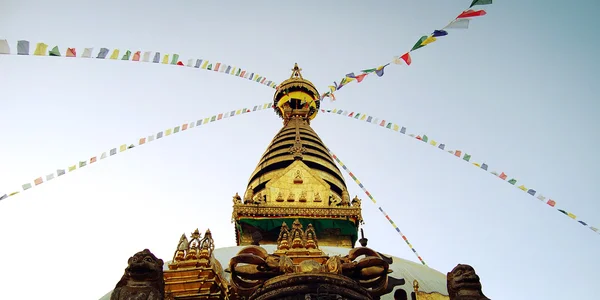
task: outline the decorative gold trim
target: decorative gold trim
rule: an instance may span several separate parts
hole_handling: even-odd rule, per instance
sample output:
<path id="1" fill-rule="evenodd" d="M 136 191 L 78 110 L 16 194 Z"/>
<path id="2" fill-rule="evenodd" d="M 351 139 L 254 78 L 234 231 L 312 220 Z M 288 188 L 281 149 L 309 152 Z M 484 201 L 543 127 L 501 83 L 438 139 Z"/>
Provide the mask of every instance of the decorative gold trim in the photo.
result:
<path id="1" fill-rule="evenodd" d="M 250 217 L 254 218 L 262 216 L 267 217 L 308 217 L 347 218 L 345 217 L 354 218 L 359 222 L 362 222 L 362 218 L 361 209 L 358 207 L 328 207 L 324 208 L 314 207 L 293 207 L 278 205 L 270 205 L 268 206 L 256 205 L 234 204 L 233 209 L 233 217 L 236 221 L 244 217 Z"/>

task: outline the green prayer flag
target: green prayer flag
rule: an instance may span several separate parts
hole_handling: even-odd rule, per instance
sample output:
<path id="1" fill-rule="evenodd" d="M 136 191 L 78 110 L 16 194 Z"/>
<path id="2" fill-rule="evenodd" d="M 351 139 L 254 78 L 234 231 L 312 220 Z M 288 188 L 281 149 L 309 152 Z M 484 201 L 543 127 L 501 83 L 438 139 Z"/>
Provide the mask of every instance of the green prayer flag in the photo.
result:
<path id="1" fill-rule="evenodd" d="M 125 54 L 123 55 L 122 60 L 129 60 L 131 55 L 131 51 L 127 50 Z"/>
<path id="2" fill-rule="evenodd" d="M 58 46 L 56 46 L 50 51 L 49 52 L 49 56 L 61 56 L 61 54 L 60 54 Z"/>
<path id="3" fill-rule="evenodd" d="M 178 61 L 179 57 L 179 55 L 177 54 L 173 54 L 173 55 L 171 63 L 172 65 L 176 65 Z"/>
<path id="4" fill-rule="evenodd" d="M 173 132 L 176 133 L 178 133 L 180 130 L 180 126 L 177 126 L 175 127 Z"/>
<path id="5" fill-rule="evenodd" d="M 492 0 L 473 0 L 472 5 L 471 3 L 470 8 L 477 5 L 485 5 L 492 4 Z"/>
<path id="6" fill-rule="evenodd" d="M 409 51 L 413 51 L 418 49 L 422 47 L 424 47 L 425 46 L 421 44 L 427 39 L 427 36 L 422 36 L 415 44 L 411 50 Z"/>
<path id="7" fill-rule="evenodd" d="M 212 64 L 209 64 L 207 68 L 207 70 L 212 70 Z"/>
<path id="8" fill-rule="evenodd" d="M 354 118 L 357 119 L 358 119 L 361 114 L 359 113 L 358 112 Z"/>
<path id="9" fill-rule="evenodd" d="M 427 142 L 428 141 L 428 137 L 425 135 L 423 135 L 422 140 L 423 142 Z"/>
<path id="10" fill-rule="evenodd" d="M 240 70 L 239 68 L 235 76 L 239 76 L 241 72 L 241 68 Z"/>
<path id="11" fill-rule="evenodd" d="M 469 161 L 471 157 L 471 155 L 465 153 L 464 157 L 462 158 L 466 161 Z"/>
<path id="12" fill-rule="evenodd" d="M 388 123 L 386 127 L 386 128 L 391 129 L 392 123 Z"/>
<path id="13" fill-rule="evenodd" d="M 361 70 L 361 72 L 366 73 L 371 73 L 376 71 L 377 70 L 376 68 L 372 68 L 372 69 Z"/>
<path id="14" fill-rule="evenodd" d="M 515 185 L 517 181 L 517 180 L 513 178 L 514 179 L 511 179 L 507 182 L 513 185 Z"/>

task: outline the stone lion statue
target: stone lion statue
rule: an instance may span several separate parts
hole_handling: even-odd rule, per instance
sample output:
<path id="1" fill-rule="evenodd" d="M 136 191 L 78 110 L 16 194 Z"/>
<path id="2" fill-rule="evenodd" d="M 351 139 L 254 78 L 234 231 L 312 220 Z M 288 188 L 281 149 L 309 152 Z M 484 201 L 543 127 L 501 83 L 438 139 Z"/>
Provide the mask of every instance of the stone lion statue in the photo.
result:
<path id="1" fill-rule="evenodd" d="M 116 285 L 111 296 L 110 300 L 164 300 L 163 260 L 159 259 L 147 249 L 146 249 L 135 254 L 129 258 L 127 267 L 121 279 Z"/>
<path id="2" fill-rule="evenodd" d="M 476 273 L 473 267 L 463 264 L 458 264 L 452 271 L 447 274 L 447 287 L 450 300 L 491 300 L 483 294 L 479 276 Z"/>

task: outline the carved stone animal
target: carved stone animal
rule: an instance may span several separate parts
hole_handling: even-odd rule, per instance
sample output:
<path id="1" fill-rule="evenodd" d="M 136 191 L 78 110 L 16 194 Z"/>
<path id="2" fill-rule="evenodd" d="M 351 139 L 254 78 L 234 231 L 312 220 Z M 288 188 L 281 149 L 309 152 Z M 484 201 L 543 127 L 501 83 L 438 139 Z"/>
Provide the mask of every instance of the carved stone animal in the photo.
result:
<path id="1" fill-rule="evenodd" d="M 475 272 L 474 268 L 468 265 L 458 264 L 452 271 L 447 274 L 447 287 L 450 300 L 491 300 L 483 294 L 479 276 Z"/>
<path id="2" fill-rule="evenodd" d="M 163 260 L 159 259 L 155 256 L 147 249 L 133 255 L 128 261 L 128 266 L 125 270 L 124 274 L 121 279 L 117 284 L 111 295 L 111 300 L 164 300 Z"/>

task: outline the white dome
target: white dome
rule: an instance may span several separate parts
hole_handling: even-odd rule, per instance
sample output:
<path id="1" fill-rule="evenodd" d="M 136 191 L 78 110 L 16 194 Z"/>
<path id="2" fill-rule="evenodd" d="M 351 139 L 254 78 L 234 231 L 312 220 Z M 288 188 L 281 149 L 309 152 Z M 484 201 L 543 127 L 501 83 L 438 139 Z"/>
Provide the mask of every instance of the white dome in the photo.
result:
<path id="1" fill-rule="evenodd" d="M 391 293 L 381 296 L 381 299 L 390 300 L 394 299 L 393 295 L 395 290 L 400 289 L 404 289 L 408 295 L 413 292 L 412 281 L 417 280 L 419 284 L 419 291 L 428 293 L 435 292 L 439 293 L 443 295 L 448 295 L 446 283 L 446 275 L 438 271 L 415 262 L 395 257 L 390 257 L 394 260 L 389 269 L 394 271 L 387 276 L 399 279 L 404 278 L 406 283 L 404 285 L 395 287 Z M 234 256 L 242 249 L 247 246 L 235 246 L 215 249 L 213 253 L 214 257 L 220 262 L 224 269 L 228 269 L 229 260 Z M 330 256 L 337 255 L 346 256 L 350 249 L 346 248 L 337 247 L 319 246 L 321 250 Z M 269 253 L 273 253 L 276 249 L 276 245 L 261 245 L 262 248 L 266 249 Z M 103 296 L 100 300 L 109 300 L 112 291 Z M 225 272 L 225 278 L 230 281 L 230 274 Z M 165 263 L 165 270 L 168 269 L 168 263 Z"/>

